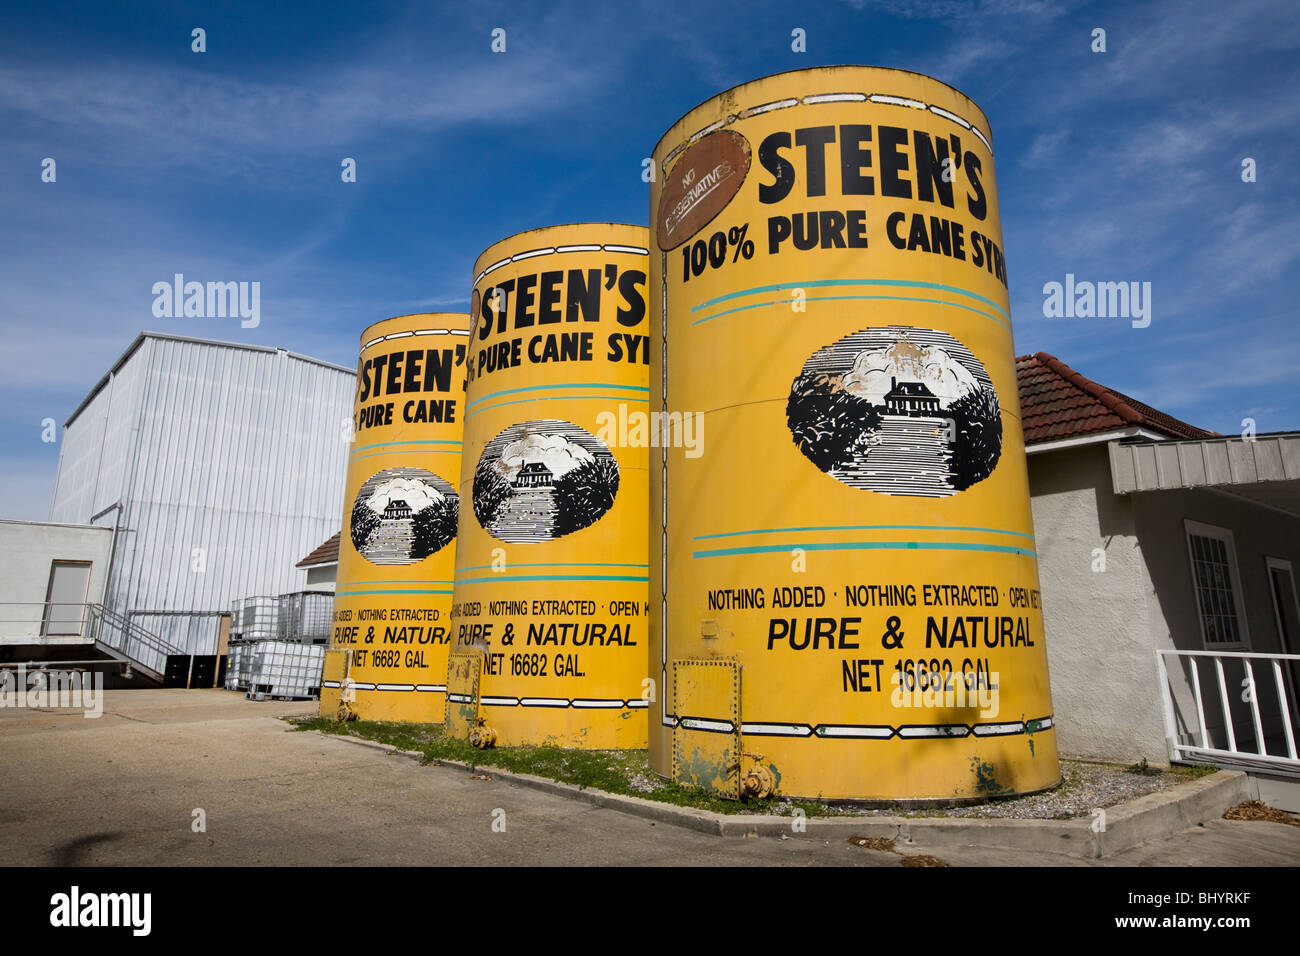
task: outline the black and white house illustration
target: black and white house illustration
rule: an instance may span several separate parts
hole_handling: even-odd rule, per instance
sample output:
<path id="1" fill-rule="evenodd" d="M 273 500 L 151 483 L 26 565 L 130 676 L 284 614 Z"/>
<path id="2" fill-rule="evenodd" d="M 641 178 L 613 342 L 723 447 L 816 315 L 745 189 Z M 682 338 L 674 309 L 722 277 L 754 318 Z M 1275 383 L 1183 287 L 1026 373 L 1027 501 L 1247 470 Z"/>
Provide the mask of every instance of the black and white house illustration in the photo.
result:
<path id="1" fill-rule="evenodd" d="M 949 334 L 938 330 L 901 326 L 863 329 L 819 350 L 809 358 L 793 384 L 787 406 L 787 420 L 795 445 L 818 469 L 851 486 L 886 494 L 944 498 L 965 489 L 991 475 L 1000 457 L 1002 433 L 999 401 L 987 372 L 970 350 Z"/>
<path id="2" fill-rule="evenodd" d="M 413 514 L 412 510 L 405 500 L 401 499 L 394 499 L 389 502 L 385 509 L 383 516 L 384 519 L 407 519 L 411 518 Z"/>
<path id="3" fill-rule="evenodd" d="M 538 487 L 552 485 L 554 475 L 544 462 L 538 461 L 532 461 L 526 463 L 519 471 L 511 485 L 516 488 Z"/>
<path id="4" fill-rule="evenodd" d="M 350 522 L 350 538 L 356 550 L 372 563 L 382 565 L 411 564 L 435 554 L 455 538 L 459 513 L 459 496 L 451 484 L 429 471 L 411 467 L 399 467 L 381 470 L 363 483 L 353 503 Z"/>
<path id="5" fill-rule="evenodd" d="M 939 409 L 939 400 L 923 382 L 908 382 L 898 383 L 896 378 L 891 377 L 891 389 L 885 396 L 886 406 L 890 415 L 924 415 L 937 413 Z"/>
<path id="6" fill-rule="evenodd" d="M 582 428 L 566 421 L 548 419 L 521 423 L 505 429 L 487 444 L 474 473 L 473 496 L 475 515 L 485 531 L 506 542 L 522 543 L 552 540 L 596 523 L 612 506 L 619 486 L 619 465 L 605 444 Z"/>

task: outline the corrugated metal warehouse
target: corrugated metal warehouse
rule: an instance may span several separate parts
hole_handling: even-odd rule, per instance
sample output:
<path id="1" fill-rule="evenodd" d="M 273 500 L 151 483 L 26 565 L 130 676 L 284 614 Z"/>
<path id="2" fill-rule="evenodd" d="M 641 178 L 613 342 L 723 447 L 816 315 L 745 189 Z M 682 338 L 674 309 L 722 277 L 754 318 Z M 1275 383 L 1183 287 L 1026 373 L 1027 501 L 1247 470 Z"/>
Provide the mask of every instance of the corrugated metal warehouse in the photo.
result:
<path id="1" fill-rule="evenodd" d="M 140 334 L 65 422 L 50 521 L 116 527 L 105 605 L 188 654 L 217 654 L 219 615 L 229 612 L 232 599 L 301 589 L 302 573 L 294 563 L 339 527 L 355 376 L 353 370 L 279 349 L 148 332 Z"/>

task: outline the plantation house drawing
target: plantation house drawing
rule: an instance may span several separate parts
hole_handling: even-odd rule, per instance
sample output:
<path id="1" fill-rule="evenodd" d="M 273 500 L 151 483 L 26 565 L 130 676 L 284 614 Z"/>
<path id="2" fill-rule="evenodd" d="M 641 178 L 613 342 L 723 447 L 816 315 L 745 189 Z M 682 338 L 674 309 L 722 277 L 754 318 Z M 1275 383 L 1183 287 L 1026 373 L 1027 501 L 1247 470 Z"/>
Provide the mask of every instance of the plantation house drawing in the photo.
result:
<path id="1" fill-rule="evenodd" d="M 513 483 L 513 487 L 519 488 L 536 487 L 547 487 L 552 486 L 554 475 L 544 462 L 532 461 L 524 464 L 520 469 Z"/>
<path id="2" fill-rule="evenodd" d="M 906 381 L 899 383 L 896 377 L 891 377 L 891 389 L 885 396 L 885 403 L 889 413 L 893 415 L 916 416 L 935 415 L 940 409 L 939 398 L 921 381 Z"/>

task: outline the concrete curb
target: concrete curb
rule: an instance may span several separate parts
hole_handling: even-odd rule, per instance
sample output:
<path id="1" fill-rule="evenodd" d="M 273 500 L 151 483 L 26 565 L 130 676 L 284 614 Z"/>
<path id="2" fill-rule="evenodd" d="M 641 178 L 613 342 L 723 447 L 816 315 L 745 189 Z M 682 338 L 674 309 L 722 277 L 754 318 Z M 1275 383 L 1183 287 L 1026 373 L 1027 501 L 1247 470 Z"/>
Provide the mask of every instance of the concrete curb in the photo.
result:
<path id="1" fill-rule="evenodd" d="M 1093 835 L 1099 838 L 1095 857 L 1109 856 L 1130 848 L 1195 826 L 1208 820 L 1220 818 L 1227 809 L 1251 798 L 1251 780 L 1245 772 L 1220 770 L 1215 773 L 1167 790 L 1147 795 L 1107 811 L 1105 832 Z"/>
<path id="2" fill-rule="evenodd" d="M 806 835 L 848 839 L 852 836 L 887 838 L 910 850 L 968 846 L 992 847 L 1062 854 L 1079 859 L 1101 859 L 1153 840 L 1161 839 L 1220 816 L 1230 807 L 1251 798 L 1250 780 L 1246 773 L 1223 770 L 1105 810 L 1103 829 L 1093 832 L 1093 819 L 1049 820 L 884 817 L 816 818 L 804 820 Z M 728 815 L 577 786 L 527 774 L 439 759 L 433 765 L 490 774 L 491 778 L 704 833 L 730 837 L 791 835 L 795 817 L 766 815 Z M 321 734 L 379 750 L 423 760 L 423 754 L 356 737 Z"/>

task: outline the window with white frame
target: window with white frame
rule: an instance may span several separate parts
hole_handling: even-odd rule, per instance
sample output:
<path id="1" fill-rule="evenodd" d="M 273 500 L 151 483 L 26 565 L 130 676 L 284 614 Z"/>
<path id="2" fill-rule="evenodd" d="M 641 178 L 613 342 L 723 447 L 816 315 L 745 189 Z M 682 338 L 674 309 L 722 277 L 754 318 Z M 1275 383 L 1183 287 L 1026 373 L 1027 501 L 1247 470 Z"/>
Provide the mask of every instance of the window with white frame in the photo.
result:
<path id="1" fill-rule="evenodd" d="M 1246 648 L 1248 638 L 1233 536 L 1230 530 L 1185 519 L 1194 591 L 1206 649 Z"/>

